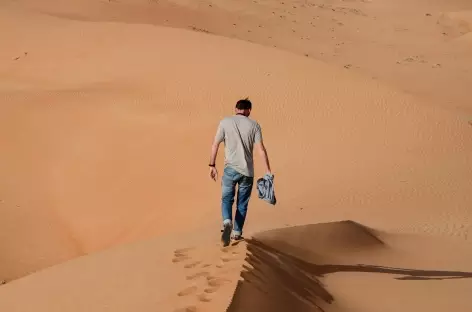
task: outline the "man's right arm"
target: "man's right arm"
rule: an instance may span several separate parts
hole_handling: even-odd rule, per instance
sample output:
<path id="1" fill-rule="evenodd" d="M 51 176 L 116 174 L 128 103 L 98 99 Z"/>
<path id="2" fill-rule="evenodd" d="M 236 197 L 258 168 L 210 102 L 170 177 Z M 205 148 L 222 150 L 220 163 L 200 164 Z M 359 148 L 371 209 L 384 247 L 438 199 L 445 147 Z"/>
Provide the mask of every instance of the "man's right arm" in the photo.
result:
<path id="1" fill-rule="evenodd" d="M 264 145 L 262 136 L 262 132 L 261 128 L 259 124 L 258 123 L 256 127 L 255 138 L 255 146 L 258 151 L 259 155 L 262 157 L 264 164 L 266 168 L 266 173 L 271 174 L 271 170 L 269 161 L 266 149 Z"/>
<path id="2" fill-rule="evenodd" d="M 264 145 L 263 141 L 258 142 L 260 143 L 256 143 L 256 147 L 261 158 L 262 158 L 266 168 L 266 172 L 267 174 L 271 174 L 271 170 L 269 160 L 266 149 Z"/>

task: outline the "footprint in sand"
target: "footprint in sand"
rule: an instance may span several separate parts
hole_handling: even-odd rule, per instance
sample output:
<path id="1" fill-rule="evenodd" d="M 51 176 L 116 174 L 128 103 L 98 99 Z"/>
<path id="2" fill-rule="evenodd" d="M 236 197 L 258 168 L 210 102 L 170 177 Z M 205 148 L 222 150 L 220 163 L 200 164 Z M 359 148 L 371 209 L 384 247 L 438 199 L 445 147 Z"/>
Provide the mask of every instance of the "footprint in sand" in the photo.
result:
<path id="1" fill-rule="evenodd" d="M 193 249 L 194 248 L 184 248 L 180 249 L 176 249 L 174 252 L 174 257 L 172 260 L 173 263 L 178 263 L 183 261 L 190 260 L 191 258 L 188 254 L 189 251 Z"/>
<path id="2" fill-rule="evenodd" d="M 234 260 L 236 259 L 233 259 L 225 257 L 221 257 L 221 260 L 226 263 L 227 262 L 229 262 Z"/>
<path id="3" fill-rule="evenodd" d="M 215 292 L 220 288 L 218 287 L 212 287 L 204 289 L 204 292 L 210 294 Z"/>
<path id="4" fill-rule="evenodd" d="M 222 248 L 221 249 L 222 252 L 227 253 L 233 252 L 234 254 L 236 247 L 237 249 L 237 245 L 230 245 L 230 246 Z"/>
<path id="5" fill-rule="evenodd" d="M 240 259 L 241 249 L 236 245 L 231 245 L 224 248 L 214 250 L 204 256 L 210 256 L 209 260 L 205 258 L 195 259 L 195 255 L 190 251 L 194 248 L 185 248 L 174 250 L 174 256 L 172 260 L 175 263 L 181 263 L 182 267 L 192 273 L 186 276 L 186 280 L 194 282 L 200 278 L 206 283 L 200 287 L 200 281 L 194 285 L 189 285 L 177 293 L 177 296 L 182 297 L 187 296 L 196 300 L 195 305 L 184 307 L 176 310 L 173 312 L 195 312 L 199 309 L 200 304 L 205 304 L 212 301 L 213 294 L 218 292 L 221 287 L 231 282 L 231 279 L 225 277 L 226 273 L 230 273 L 235 270 L 230 262 Z M 204 270 L 200 269 L 207 268 Z"/>
<path id="6" fill-rule="evenodd" d="M 211 301 L 211 297 L 210 299 L 207 294 L 204 293 L 197 296 L 197 297 L 199 301 L 204 302 L 209 302 Z"/>
<path id="7" fill-rule="evenodd" d="M 219 264 L 215 265 L 218 269 L 221 269 L 225 267 L 225 264 L 229 264 L 228 263 L 239 259 L 238 255 L 241 254 L 237 251 L 231 251 L 231 254 L 228 254 L 229 252 L 228 250 L 227 254 L 227 256 L 225 255 L 220 257 L 220 261 L 221 261 Z"/>
<path id="8" fill-rule="evenodd" d="M 210 302 L 211 300 L 210 296 L 209 298 L 207 294 L 199 294 L 201 295 L 197 295 L 199 296 L 197 297 L 199 301 L 204 302 Z"/>
<path id="9" fill-rule="evenodd" d="M 191 259 L 190 257 L 186 255 L 182 255 L 178 254 L 177 256 L 176 254 L 172 260 L 173 263 L 177 263 Z"/>
<path id="10" fill-rule="evenodd" d="M 187 276 L 186 279 L 189 280 L 193 280 L 199 277 L 207 277 L 211 274 L 209 272 L 203 271 L 204 272 L 199 272 L 192 275 Z"/>
<path id="11" fill-rule="evenodd" d="M 186 288 L 176 294 L 179 296 L 185 296 L 195 293 L 197 291 L 197 287 L 196 286 L 193 286 Z"/>
<path id="12" fill-rule="evenodd" d="M 231 246 L 232 247 L 238 246 L 240 244 L 244 242 L 244 238 L 240 239 L 242 240 L 238 240 L 232 243 Z"/>
<path id="13" fill-rule="evenodd" d="M 178 249 L 174 250 L 174 254 L 177 255 L 187 255 L 188 251 L 190 251 L 190 248 L 181 248 L 183 249 Z"/>
<path id="14" fill-rule="evenodd" d="M 207 276 L 207 284 L 211 287 L 219 288 L 220 287 L 229 282 L 230 282 L 230 280 L 226 278 L 217 277 L 213 277 L 209 276 L 208 278 Z"/>
<path id="15" fill-rule="evenodd" d="M 194 249 L 193 247 L 190 247 L 186 248 L 182 248 L 174 250 L 174 254 L 177 256 L 178 255 L 188 255 L 189 252 Z"/>
<path id="16" fill-rule="evenodd" d="M 189 306 L 188 307 L 180 308 L 173 311 L 175 312 L 197 312 L 197 310 L 196 306 Z"/>
<path id="17" fill-rule="evenodd" d="M 184 268 L 193 268 L 202 262 L 200 261 L 194 261 L 196 262 L 189 263 L 184 265 Z"/>

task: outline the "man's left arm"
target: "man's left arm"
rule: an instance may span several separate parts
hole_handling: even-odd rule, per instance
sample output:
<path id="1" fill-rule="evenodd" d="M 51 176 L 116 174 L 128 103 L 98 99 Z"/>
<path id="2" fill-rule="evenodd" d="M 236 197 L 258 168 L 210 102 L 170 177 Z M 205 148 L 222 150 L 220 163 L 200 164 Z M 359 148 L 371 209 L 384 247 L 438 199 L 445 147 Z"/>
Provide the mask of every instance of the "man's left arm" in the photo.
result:
<path id="1" fill-rule="evenodd" d="M 222 126 L 221 121 L 220 124 L 218 128 L 211 148 L 210 163 L 209 162 L 210 170 L 210 176 L 215 182 L 218 176 L 218 172 L 216 168 L 216 160 L 219 147 L 220 143 L 224 140 L 224 130 Z"/>
<path id="2" fill-rule="evenodd" d="M 209 165 L 211 166 L 215 166 L 215 164 L 219 147 L 221 141 L 220 141 L 215 138 L 215 139 L 212 145 L 211 150 L 210 162 Z"/>

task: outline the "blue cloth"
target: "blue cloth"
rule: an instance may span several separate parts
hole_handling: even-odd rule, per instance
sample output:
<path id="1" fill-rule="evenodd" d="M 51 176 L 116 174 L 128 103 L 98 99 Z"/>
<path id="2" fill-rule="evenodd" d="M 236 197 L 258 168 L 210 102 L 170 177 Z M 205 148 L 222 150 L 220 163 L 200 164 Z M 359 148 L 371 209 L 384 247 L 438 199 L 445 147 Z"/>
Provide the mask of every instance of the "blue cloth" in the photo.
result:
<path id="1" fill-rule="evenodd" d="M 274 184 L 274 177 L 273 175 L 265 174 L 264 177 L 258 179 L 257 182 L 258 194 L 259 198 L 269 203 L 270 204 L 274 205 L 276 204 L 276 200 Z"/>
<path id="2" fill-rule="evenodd" d="M 226 165 L 222 179 L 222 215 L 224 223 L 232 222 L 232 208 L 234 201 L 236 184 L 238 184 L 238 189 L 235 219 L 234 218 L 233 235 L 242 235 L 242 232 L 246 217 L 249 201 L 252 191 L 254 178 L 246 176 L 242 174 L 230 167 Z"/>

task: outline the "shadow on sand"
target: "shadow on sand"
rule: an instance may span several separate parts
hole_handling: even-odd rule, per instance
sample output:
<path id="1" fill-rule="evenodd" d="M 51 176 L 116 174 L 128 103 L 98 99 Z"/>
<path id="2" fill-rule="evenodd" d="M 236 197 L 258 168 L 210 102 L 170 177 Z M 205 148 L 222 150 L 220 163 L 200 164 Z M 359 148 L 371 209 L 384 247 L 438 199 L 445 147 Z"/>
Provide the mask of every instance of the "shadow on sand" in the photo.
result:
<path id="1" fill-rule="evenodd" d="M 246 260 L 247 264 L 241 274 L 242 280 L 238 282 L 232 301 L 226 312 L 262 312 L 295 311 L 299 312 L 312 311 L 325 311 L 326 307 L 334 301 L 333 297 L 320 282 L 319 278 L 327 274 L 341 272 L 355 272 L 378 273 L 400 275 L 396 280 L 434 280 L 472 278 L 472 273 L 468 272 L 419 270 L 386 267 L 362 264 L 354 265 L 318 265 L 301 260 L 278 250 L 256 239 L 246 239 L 248 252 Z"/>

